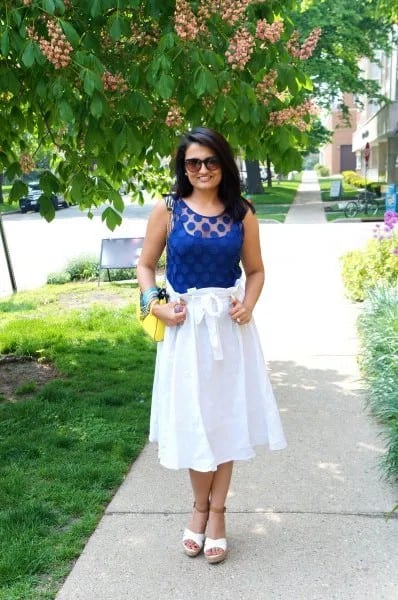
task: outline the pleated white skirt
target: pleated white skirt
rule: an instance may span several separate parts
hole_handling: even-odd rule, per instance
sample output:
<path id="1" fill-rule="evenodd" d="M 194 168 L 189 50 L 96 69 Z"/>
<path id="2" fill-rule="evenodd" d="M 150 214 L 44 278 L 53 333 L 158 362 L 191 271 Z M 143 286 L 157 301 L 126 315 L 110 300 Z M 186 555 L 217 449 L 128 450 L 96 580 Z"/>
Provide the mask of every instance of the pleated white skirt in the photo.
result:
<path id="1" fill-rule="evenodd" d="M 178 294 L 168 285 L 171 301 L 181 297 L 187 304 L 187 318 L 183 325 L 166 328 L 165 341 L 158 343 L 153 390 L 150 427 L 150 441 L 158 442 L 160 464 L 171 469 L 191 468 L 201 472 L 215 471 L 218 465 L 233 460 L 247 460 L 255 457 L 254 446 L 267 445 L 271 451 L 285 448 L 286 443 L 276 402 L 266 368 L 256 327 L 253 319 L 247 325 L 239 325 L 232 320 L 229 314 L 232 295 L 240 299 L 244 296 L 240 282 L 234 288 L 207 288 L 188 290 L 187 294 Z"/>

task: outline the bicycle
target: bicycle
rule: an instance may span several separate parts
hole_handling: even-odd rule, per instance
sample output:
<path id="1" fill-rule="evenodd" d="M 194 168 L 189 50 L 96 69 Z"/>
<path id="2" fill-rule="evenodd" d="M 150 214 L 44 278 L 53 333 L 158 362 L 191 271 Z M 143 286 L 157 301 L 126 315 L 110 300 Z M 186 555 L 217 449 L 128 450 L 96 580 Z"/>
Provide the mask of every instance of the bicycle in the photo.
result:
<path id="1" fill-rule="evenodd" d="M 359 213 L 363 213 L 366 215 L 371 215 L 375 216 L 382 207 L 382 202 L 381 198 L 378 198 L 375 193 L 367 190 L 359 194 L 358 198 L 353 199 L 348 201 L 344 209 L 344 213 L 347 218 L 351 218 L 355 217 Z"/>

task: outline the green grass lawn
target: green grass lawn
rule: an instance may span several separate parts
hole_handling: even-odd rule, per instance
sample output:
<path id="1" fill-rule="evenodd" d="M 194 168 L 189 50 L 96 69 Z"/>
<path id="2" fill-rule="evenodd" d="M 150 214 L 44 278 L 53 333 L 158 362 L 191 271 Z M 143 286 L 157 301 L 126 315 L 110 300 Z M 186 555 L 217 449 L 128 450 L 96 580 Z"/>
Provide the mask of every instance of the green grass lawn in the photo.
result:
<path id="1" fill-rule="evenodd" d="M 247 194 L 251 199 L 255 205 L 257 217 L 260 219 L 272 219 L 284 222 L 287 213 L 296 195 L 300 180 L 294 181 L 285 181 L 276 183 L 270 188 L 264 187 L 264 194 Z"/>
<path id="2" fill-rule="evenodd" d="M 4 600 L 53 599 L 62 581 L 101 517 L 105 507 L 122 481 L 130 465 L 147 441 L 155 347 L 136 322 L 133 298 L 137 292 L 130 287 L 89 283 L 45 287 L 32 292 L 20 293 L 0 301 L 0 354 L 5 355 L 30 356 L 43 365 L 50 364 L 56 369 L 56 377 L 41 387 L 35 380 L 20 382 L 12 398 L 4 392 L 0 400 L 0 440 L 1 474 L 0 501 L 0 598 Z"/>
<path id="3" fill-rule="evenodd" d="M 3 198 L 4 202 L 0 204 L 0 211 L 1 213 L 5 213 L 10 211 L 19 210 L 19 203 L 15 202 L 11 203 L 8 202 L 9 191 L 11 188 L 11 186 L 3 186 Z"/>
<path id="4" fill-rule="evenodd" d="M 343 208 L 338 208 L 336 203 L 336 207 L 332 207 L 331 206 L 329 210 L 325 210 L 325 214 L 327 221 L 333 222 L 337 219 L 346 219 L 345 213 Z M 367 214 L 363 212 L 359 212 L 355 217 L 355 219 L 368 220 L 376 220 L 383 221 L 384 219 L 385 208 L 383 207 L 374 215 Z"/>

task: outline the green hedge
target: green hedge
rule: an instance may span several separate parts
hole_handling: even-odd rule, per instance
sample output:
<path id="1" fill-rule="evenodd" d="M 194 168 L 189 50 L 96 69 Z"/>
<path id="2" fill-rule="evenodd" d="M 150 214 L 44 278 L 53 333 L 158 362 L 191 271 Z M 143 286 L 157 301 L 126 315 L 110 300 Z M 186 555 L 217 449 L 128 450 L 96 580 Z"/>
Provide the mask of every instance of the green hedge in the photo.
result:
<path id="1" fill-rule="evenodd" d="M 365 188 L 372 192 L 376 193 L 377 196 L 381 196 L 381 187 L 387 183 L 383 181 L 368 181 L 362 176 L 358 174 L 354 171 L 343 171 L 342 173 L 343 179 L 346 183 L 353 186 L 357 188 Z"/>
<path id="2" fill-rule="evenodd" d="M 379 285 L 371 291 L 364 306 L 364 310 L 358 321 L 359 332 L 362 346 L 361 363 L 361 369 L 368 388 L 367 401 L 372 413 L 384 427 L 387 452 L 382 458 L 382 464 L 388 478 L 398 482 L 398 287 L 387 288 Z"/>

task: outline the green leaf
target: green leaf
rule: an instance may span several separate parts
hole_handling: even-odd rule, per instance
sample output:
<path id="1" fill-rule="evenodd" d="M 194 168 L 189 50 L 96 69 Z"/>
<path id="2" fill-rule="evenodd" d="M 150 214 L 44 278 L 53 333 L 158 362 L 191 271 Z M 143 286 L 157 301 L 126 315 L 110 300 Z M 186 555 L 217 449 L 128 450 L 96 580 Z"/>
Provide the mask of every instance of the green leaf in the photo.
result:
<path id="1" fill-rule="evenodd" d="M 9 202 L 18 202 L 20 198 L 21 198 L 26 195 L 28 191 L 28 187 L 26 183 L 25 183 L 20 180 L 16 180 L 13 184 L 9 194 Z M 8 170 L 7 173 L 8 175 Z"/>
<path id="2" fill-rule="evenodd" d="M 98 119 L 102 116 L 104 108 L 103 101 L 103 100 L 100 94 L 96 93 L 95 93 L 91 102 L 90 107 L 90 111 L 93 116 L 97 119 Z"/>
<path id="3" fill-rule="evenodd" d="M 35 61 L 35 47 L 33 42 L 29 41 L 26 46 L 22 56 L 22 61 L 27 68 L 32 67 Z"/>
<path id="4" fill-rule="evenodd" d="M 91 3 L 91 11 L 90 9 L 91 16 L 95 18 L 96 17 L 100 15 L 102 11 L 102 1 L 100 0 L 92 0 Z"/>
<path id="5" fill-rule="evenodd" d="M 80 41 L 80 37 L 75 28 L 68 22 L 64 20 L 60 20 L 60 23 L 63 30 L 67 38 L 74 48 L 78 45 Z"/>
<path id="6" fill-rule="evenodd" d="M 202 96 L 205 92 L 207 87 L 207 83 L 206 72 L 204 68 L 200 66 L 196 71 L 195 75 L 194 76 L 194 87 L 195 91 L 198 96 Z"/>
<path id="7" fill-rule="evenodd" d="M 64 0 L 54 0 L 55 5 L 57 13 L 63 15 L 65 12 L 65 5 L 63 1 Z"/>
<path id="8" fill-rule="evenodd" d="M 53 15 L 55 12 L 55 5 L 54 0 L 43 0 L 43 9 L 47 12 Z"/>
<path id="9" fill-rule="evenodd" d="M 44 193 L 39 197 L 40 209 L 40 214 L 49 222 L 53 220 L 55 216 L 55 209 L 50 195 Z"/>
<path id="10" fill-rule="evenodd" d="M 222 95 L 218 97 L 215 108 L 215 114 L 214 116 L 216 123 L 222 123 L 224 117 L 224 113 L 226 108 L 226 96 Z"/>
<path id="11" fill-rule="evenodd" d="M 171 76 L 167 75 L 167 74 L 163 72 L 156 86 L 157 91 L 163 99 L 169 99 L 172 95 L 174 86 L 174 82 Z"/>
<path id="12" fill-rule="evenodd" d="M 85 145 L 88 150 L 92 152 L 98 149 L 102 149 L 103 144 L 104 140 L 104 132 L 99 128 L 98 123 L 90 120 L 89 127 L 88 127 L 85 139 Z"/>
<path id="13" fill-rule="evenodd" d="M 74 115 L 73 110 L 69 103 L 65 100 L 64 99 L 60 101 L 59 106 L 59 113 L 61 118 L 63 122 L 69 123 L 74 122 Z"/>
<path id="14" fill-rule="evenodd" d="M 9 31 L 6 29 L 1 38 L 0 47 L 3 56 L 7 56 L 9 51 Z"/>
<path id="15" fill-rule="evenodd" d="M 58 192 L 60 186 L 57 178 L 54 174 L 47 170 L 40 174 L 40 186 L 46 195 L 51 196 L 52 193 Z"/>
<path id="16" fill-rule="evenodd" d="M 121 216 L 111 207 L 107 207 L 103 212 L 101 216 L 102 221 L 105 221 L 108 228 L 112 231 L 119 225 L 121 224 L 122 220 Z"/>
<path id="17" fill-rule="evenodd" d="M 87 70 L 84 75 L 84 89 L 87 94 L 91 96 L 94 92 L 95 88 L 95 77 L 93 73 Z"/>
<path id="18" fill-rule="evenodd" d="M 6 176 L 8 180 L 12 180 L 17 176 L 21 174 L 21 169 L 19 161 L 15 161 L 9 165 L 6 171 Z"/>
<path id="19" fill-rule="evenodd" d="M 19 7 L 18 8 L 13 10 L 11 13 L 13 19 L 15 24 L 19 27 L 21 25 L 22 19 Z"/>
<path id="20" fill-rule="evenodd" d="M 87 177 L 82 173 L 78 173 L 72 177 L 71 186 L 71 192 L 70 192 L 72 200 L 77 203 L 81 203 L 82 199 L 86 195 L 84 194 L 87 181 Z"/>
<path id="21" fill-rule="evenodd" d="M 128 152 L 132 155 L 137 156 L 139 155 L 141 151 L 143 146 L 142 139 L 140 138 L 138 133 L 134 131 L 131 127 L 127 126 L 127 140 L 126 138 Z"/>
<path id="22" fill-rule="evenodd" d="M 123 20 L 122 19 L 119 14 L 117 14 L 113 22 L 109 32 L 111 36 L 115 41 L 119 41 L 122 35 Z"/>
<path id="23" fill-rule="evenodd" d="M 236 118 L 238 113 L 237 112 L 237 107 L 234 101 L 230 97 L 226 96 L 225 99 L 225 109 L 228 117 L 228 121 L 234 121 Z"/>
<path id="24" fill-rule="evenodd" d="M 205 70 L 206 88 L 210 95 L 215 95 L 218 91 L 218 86 L 216 78 L 210 70 L 207 69 Z"/>
<path id="25" fill-rule="evenodd" d="M 115 157 L 118 158 L 123 150 L 126 146 L 127 142 L 127 132 L 125 127 L 123 127 L 119 133 L 113 137 L 112 144 L 113 149 L 115 154 Z"/>
<path id="26" fill-rule="evenodd" d="M 172 48 L 175 46 L 176 34 L 173 32 L 169 32 L 161 37 L 158 44 L 157 48 L 159 52 L 164 52 L 164 51 Z"/>
<path id="27" fill-rule="evenodd" d="M 118 191 L 117 191 L 112 188 L 110 188 L 108 192 L 109 198 L 115 208 L 118 212 L 123 212 L 125 207 L 124 202 L 121 196 Z"/>

